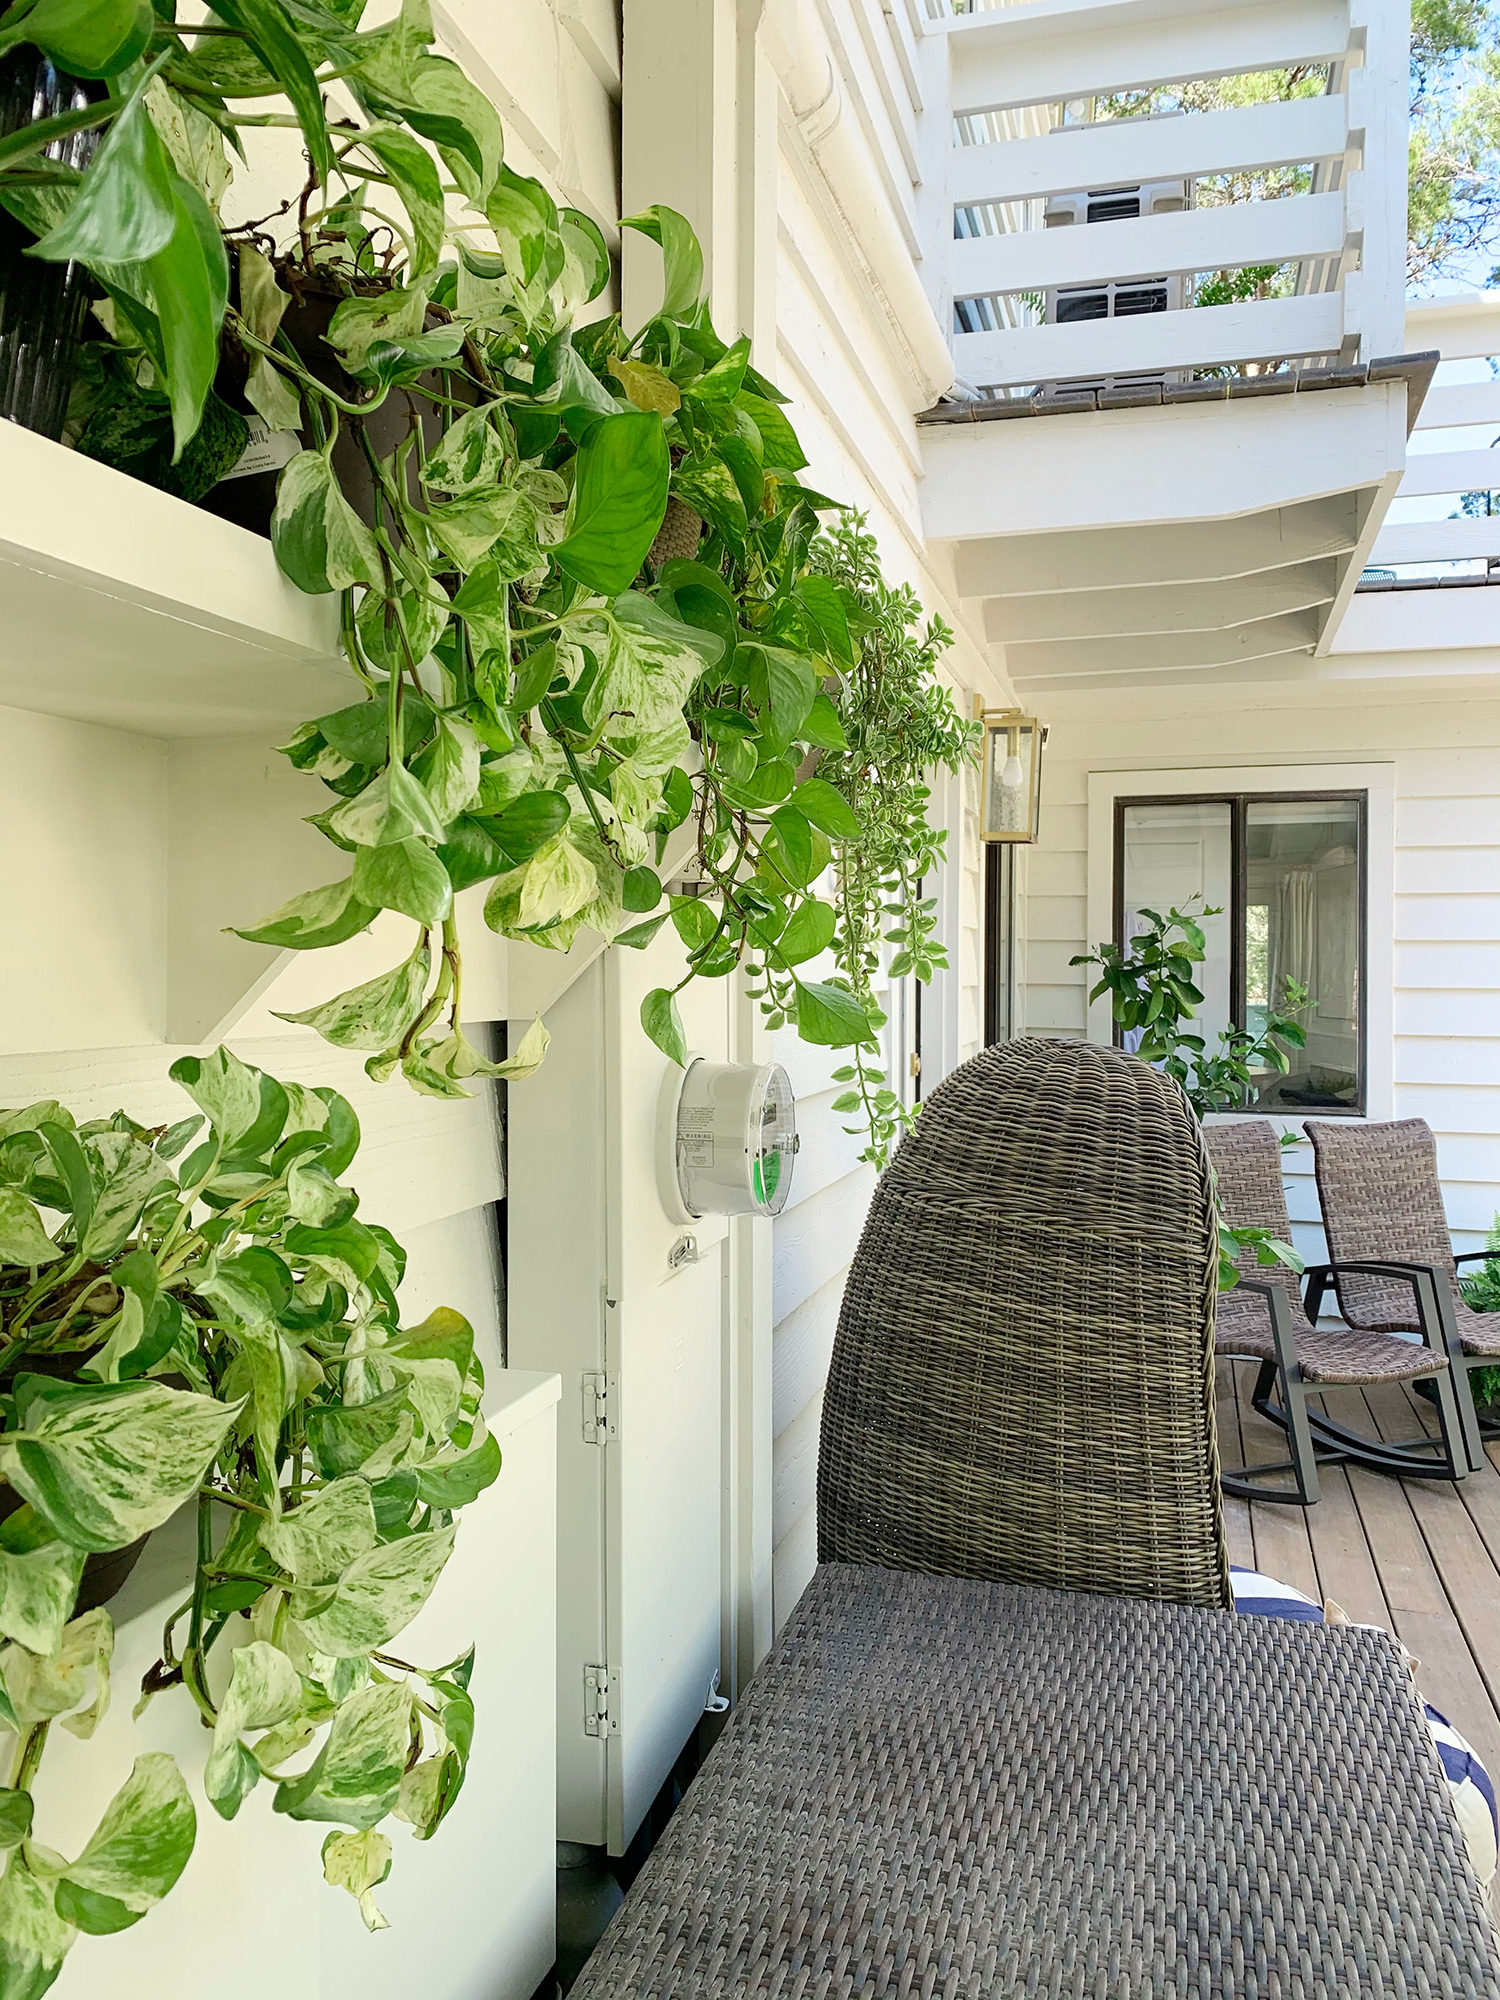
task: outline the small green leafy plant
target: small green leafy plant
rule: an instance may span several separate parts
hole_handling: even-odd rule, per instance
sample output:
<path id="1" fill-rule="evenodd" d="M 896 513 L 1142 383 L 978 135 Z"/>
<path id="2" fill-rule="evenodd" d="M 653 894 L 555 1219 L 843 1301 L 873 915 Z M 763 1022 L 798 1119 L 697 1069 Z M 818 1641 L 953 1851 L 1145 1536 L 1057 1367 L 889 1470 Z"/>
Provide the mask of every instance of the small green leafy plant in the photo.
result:
<path id="1" fill-rule="evenodd" d="M 458 1510 L 495 1480 L 501 1456 L 478 1411 L 483 1378 L 469 1324 L 446 1309 L 403 1331 L 396 1297 L 406 1256 L 390 1233 L 357 1217 L 358 1197 L 343 1181 L 360 1139 L 352 1107 L 334 1091 L 280 1083 L 221 1050 L 172 1069 L 200 1112 L 169 1129 L 145 1127 L 123 1114 L 78 1124 L 56 1100 L 0 1115 L 0 1473 L 15 1504 L 0 1522 L 0 1717 L 16 1734 L 8 1787 L 0 1792 L 0 2000 L 30 2000 L 48 1990 L 80 1931 L 103 1936 L 139 1921 L 173 1886 L 193 1850 L 195 1806 L 171 1757 L 143 1756 L 79 1857 L 69 1861 L 33 1834 L 37 1772 L 53 1723 L 86 1738 L 105 1709 L 113 1631 L 105 1609 L 72 1616 L 87 1558 L 131 1545 L 186 1504 L 196 1509 L 196 1556 L 141 1701 L 180 1686 L 214 1731 L 203 1784 L 214 1810 L 231 1820 L 263 1779 L 273 1787 L 275 1811 L 333 1826 L 322 1848 L 326 1880 L 354 1894 L 371 1929 L 382 1924 L 372 1893 L 390 1867 L 391 1842 L 379 1824 L 394 1813 L 424 1839 L 434 1833 L 462 1786 L 475 1716 L 467 1689 L 473 1657 L 422 1669 L 386 1650 L 431 1593 L 452 1549 Z M 207 1663 L 216 1645 L 232 1647 L 227 1691 L 215 1701 Z"/>
<path id="2" fill-rule="evenodd" d="M 1073 956 L 1070 965 L 1099 965 L 1102 975 L 1089 994 L 1090 1001 L 1109 994 L 1113 1018 L 1123 1032 L 1140 1034 L 1135 1052 L 1178 1082 L 1198 1116 L 1250 1108 L 1256 1071 L 1268 1065 L 1285 1074 L 1290 1064 L 1284 1049 L 1305 1045 L 1304 1031 L 1291 1014 L 1272 1013 L 1260 1037 L 1232 1027 L 1221 1031 L 1215 1051 L 1188 1027 L 1205 998 L 1193 979 L 1193 968 L 1204 961 L 1207 943 L 1197 917 L 1217 915 L 1217 909 L 1194 910 L 1195 897 L 1186 910 L 1140 911 L 1148 926 L 1125 947 L 1102 943 L 1094 953 Z M 1303 1260 L 1293 1248 L 1262 1228 L 1230 1225 L 1219 1215 L 1219 1289 L 1230 1290 L 1239 1280 L 1238 1253 L 1253 1249 L 1256 1265 L 1303 1271 Z M 1286 983 L 1289 1010 L 1305 1004 L 1307 991 L 1290 978 Z"/>
<path id="3" fill-rule="evenodd" d="M 1220 1031 L 1215 1049 L 1189 1028 L 1205 998 L 1193 979 L 1193 968 L 1205 960 L 1206 942 L 1198 917 L 1219 915 L 1218 908 L 1194 909 L 1195 897 L 1184 911 L 1173 908 L 1165 915 L 1144 907 L 1139 913 L 1147 927 L 1124 946 L 1103 942 L 1092 953 L 1073 956 L 1070 965 L 1098 965 L 1102 975 L 1089 994 L 1090 1002 L 1108 994 L 1114 1021 L 1123 1032 L 1139 1034 L 1135 1052 L 1180 1083 L 1198 1115 L 1247 1109 L 1253 1106 L 1258 1072 L 1270 1068 L 1286 1075 L 1290 1066 L 1287 1049 L 1305 1047 L 1305 1032 L 1294 1016 L 1307 1003 L 1307 989 L 1294 979 L 1285 980 L 1285 1011 L 1272 1010 L 1259 1036 L 1231 1026 Z"/>
<path id="4" fill-rule="evenodd" d="M 893 948 L 885 968 L 890 979 L 913 975 L 925 985 L 949 960 L 936 932 L 936 899 L 923 892 L 944 856 L 947 832 L 929 824 L 929 774 L 958 771 L 971 759 L 979 726 L 962 718 L 935 673 L 953 634 L 939 618 L 921 624 L 921 604 L 910 587 L 892 588 L 882 574 L 877 545 L 858 514 L 848 514 L 812 544 L 811 568 L 838 586 L 855 642 L 855 658 L 838 679 L 833 696 L 848 745 L 822 753 L 816 770 L 849 802 L 863 830 L 860 840 L 838 847 L 834 873 L 832 952 L 836 966 L 873 1022 L 880 1017 L 873 987 L 882 965 L 882 944 Z M 835 1099 L 834 1110 L 860 1113 L 870 1142 L 861 1157 L 883 1169 L 893 1141 L 915 1118 L 891 1088 L 883 1064 L 861 1048 L 852 1063 L 834 1072 L 835 1081 L 852 1086 Z"/>
<path id="5" fill-rule="evenodd" d="M 1243 1275 L 1239 1260 L 1244 1251 L 1253 1251 L 1256 1266 L 1271 1268 L 1279 1266 L 1300 1275 L 1305 1268 L 1305 1261 L 1292 1246 L 1277 1238 L 1268 1230 L 1254 1226 L 1230 1226 L 1220 1212 L 1218 1216 L 1218 1289 L 1222 1291 L 1233 1289 Z"/>
<path id="6" fill-rule="evenodd" d="M 1468 1274 L 1460 1278 L 1460 1289 L 1463 1297 L 1472 1309 L 1479 1312 L 1500 1312 L 1500 1215 L 1497 1215 L 1486 1239 L 1486 1249 L 1492 1254 L 1483 1262 L 1468 1267 Z M 1500 1403 L 1500 1366 L 1471 1370 L 1470 1382 L 1476 1402 L 1483 1404 Z"/>

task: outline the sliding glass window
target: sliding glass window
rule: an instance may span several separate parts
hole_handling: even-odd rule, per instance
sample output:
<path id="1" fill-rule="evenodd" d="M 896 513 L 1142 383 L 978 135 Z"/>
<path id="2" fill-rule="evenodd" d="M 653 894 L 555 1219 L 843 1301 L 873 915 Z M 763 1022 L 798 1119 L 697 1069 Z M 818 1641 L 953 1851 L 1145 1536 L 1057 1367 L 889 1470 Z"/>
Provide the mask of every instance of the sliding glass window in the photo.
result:
<path id="1" fill-rule="evenodd" d="M 1268 1067 L 1257 1076 L 1256 1107 L 1264 1111 L 1363 1112 L 1365 1098 L 1364 1009 L 1366 794 L 1240 794 L 1116 800 L 1115 867 L 1115 940 L 1124 943 L 1147 927 L 1141 909 L 1214 908 L 1219 914 L 1202 921 L 1208 953 L 1196 979 L 1206 998 L 1196 1028 L 1211 1045 L 1230 1023 L 1259 1035 L 1272 1008 L 1297 1020 L 1308 1038 L 1305 1050 L 1289 1050 L 1292 1066 L 1286 1077 Z M 1306 989 L 1305 1002 L 1287 1005 L 1298 989 Z"/>

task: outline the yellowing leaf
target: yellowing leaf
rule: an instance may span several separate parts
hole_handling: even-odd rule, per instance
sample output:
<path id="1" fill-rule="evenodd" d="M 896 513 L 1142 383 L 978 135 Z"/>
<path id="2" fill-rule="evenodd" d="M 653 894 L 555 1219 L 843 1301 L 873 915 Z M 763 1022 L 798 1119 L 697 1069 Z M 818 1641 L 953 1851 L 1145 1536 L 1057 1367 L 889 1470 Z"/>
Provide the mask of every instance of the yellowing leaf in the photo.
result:
<path id="1" fill-rule="evenodd" d="M 106 1611 L 97 1609 L 65 1626 L 58 1649 L 46 1657 L 14 1643 L 0 1648 L 0 1677 L 6 1698 L 22 1729 L 65 1715 L 64 1726 L 81 1738 L 90 1737 L 109 1706 L 109 1667 L 114 1641 L 113 1626 Z M 81 1708 L 89 1689 L 91 1675 L 95 1696 L 87 1708 Z"/>
<path id="2" fill-rule="evenodd" d="M 356 1898 L 367 1930 L 374 1932 L 388 1927 L 388 1921 L 375 1904 L 372 1890 L 386 1879 L 390 1871 L 392 1850 L 389 1838 L 377 1831 L 330 1834 L 325 1840 L 322 1850 L 325 1881 L 331 1886 L 344 1888 Z"/>
<path id="3" fill-rule="evenodd" d="M 212 1747 L 204 1772 L 204 1789 L 219 1815 L 230 1820 L 261 1775 L 261 1765 L 239 1738 L 242 1730 L 266 1728 L 291 1718 L 302 1701 L 300 1676 L 284 1652 L 265 1640 L 253 1640 L 235 1651 L 229 1688 L 219 1706 Z"/>
<path id="4" fill-rule="evenodd" d="M 652 411 L 664 416 L 673 414 L 681 405 L 681 395 L 676 385 L 664 371 L 652 364 L 611 356 L 609 370 L 621 384 L 627 398 L 638 409 Z"/>

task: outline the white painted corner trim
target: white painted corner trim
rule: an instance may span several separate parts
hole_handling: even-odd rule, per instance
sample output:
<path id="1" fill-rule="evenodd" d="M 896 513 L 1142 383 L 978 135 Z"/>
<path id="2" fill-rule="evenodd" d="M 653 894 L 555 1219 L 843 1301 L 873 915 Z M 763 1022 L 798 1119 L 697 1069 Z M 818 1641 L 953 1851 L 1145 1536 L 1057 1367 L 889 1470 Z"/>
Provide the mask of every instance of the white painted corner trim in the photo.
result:
<path id="1" fill-rule="evenodd" d="M 1394 895 L 1395 763 L 1349 763 L 1236 765 L 1198 765 L 1190 768 L 1097 770 L 1088 774 L 1087 935 L 1090 946 L 1113 935 L 1114 810 L 1118 798 L 1176 796 L 1230 792 L 1272 793 L 1362 790 L 1368 794 L 1366 877 L 1366 1119 L 1381 1122 L 1394 1116 Z M 1106 1046 L 1112 1039 L 1112 1021 L 1107 997 L 1087 1007 L 1087 1037 Z"/>

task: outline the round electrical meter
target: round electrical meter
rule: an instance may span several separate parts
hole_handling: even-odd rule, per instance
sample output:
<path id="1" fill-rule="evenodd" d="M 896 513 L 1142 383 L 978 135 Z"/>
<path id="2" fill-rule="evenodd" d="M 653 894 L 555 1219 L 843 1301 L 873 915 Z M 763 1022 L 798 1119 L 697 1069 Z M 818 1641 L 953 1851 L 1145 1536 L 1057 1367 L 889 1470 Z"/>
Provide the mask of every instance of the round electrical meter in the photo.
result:
<path id="1" fill-rule="evenodd" d="M 798 1140 L 795 1125 L 795 1102 L 787 1074 L 781 1066 L 715 1063 L 699 1057 L 689 1063 L 678 1102 L 675 1139 L 677 1184 L 688 1215 L 779 1214 L 787 1201 Z"/>

